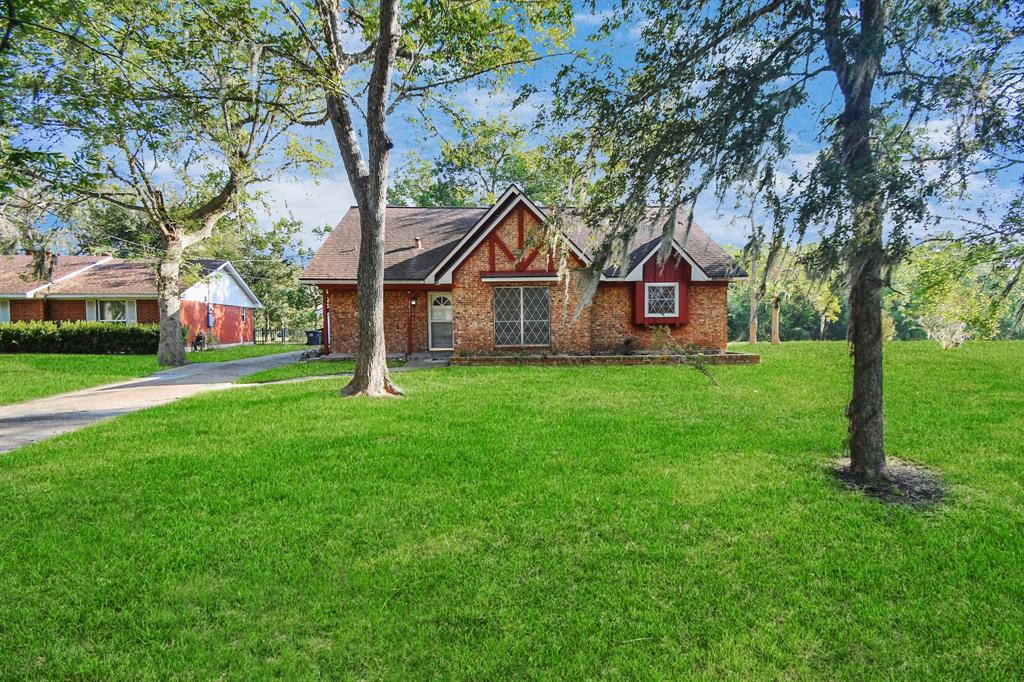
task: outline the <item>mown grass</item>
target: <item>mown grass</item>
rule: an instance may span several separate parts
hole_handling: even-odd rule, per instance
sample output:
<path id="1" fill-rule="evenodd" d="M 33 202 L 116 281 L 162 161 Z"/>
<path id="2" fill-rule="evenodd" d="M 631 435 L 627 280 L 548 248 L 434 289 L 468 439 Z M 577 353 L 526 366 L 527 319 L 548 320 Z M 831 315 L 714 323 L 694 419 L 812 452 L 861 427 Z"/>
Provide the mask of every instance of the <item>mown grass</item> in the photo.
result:
<path id="1" fill-rule="evenodd" d="M 299 362 L 265 370 L 239 378 L 235 383 L 264 383 L 289 379 L 306 377 L 339 375 L 354 372 L 354 360 L 311 360 L 304 362 Z M 388 360 L 388 367 L 399 367 L 405 364 L 403 360 Z"/>
<path id="2" fill-rule="evenodd" d="M 890 506 L 841 488 L 826 471 L 842 449 L 849 373 L 844 343 L 761 346 L 763 365 L 713 368 L 721 388 L 686 367 L 563 367 L 449 368 L 402 374 L 403 400 L 339 399 L 340 380 L 313 381 L 209 394 L 132 415 L 7 454 L 0 465 L 0 677 L 495 679 L 613 677 L 1020 679 L 1024 668 L 1024 343 L 978 343 L 945 353 L 928 343 L 887 346 L 887 422 L 890 453 L 940 471 L 951 491 L 944 506 L 922 511 Z"/>
<path id="3" fill-rule="evenodd" d="M 145 376 L 164 368 L 157 364 L 155 355 L 20 354 L 0 354 L 0 406 Z M 303 344 L 264 344 L 219 348 L 187 354 L 188 362 L 222 362 L 304 349 Z"/>
<path id="4" fill-rule="evenodd" d="M 213 362 L 219 362 L 236 360 L 307 349 L 309 347 L 303 344 L 247 344 L 221 348 L 213 348 L 201 351 L 187 353 L 187 358 L 190 363 Z"/>
<path id="5" fill-rule="evenodd" d="M 57 354 L 0 354 L 0 405 L 10 404 L 61 393 L 148 375 L 159 369 L 154 356 L 69 355 Z"/>

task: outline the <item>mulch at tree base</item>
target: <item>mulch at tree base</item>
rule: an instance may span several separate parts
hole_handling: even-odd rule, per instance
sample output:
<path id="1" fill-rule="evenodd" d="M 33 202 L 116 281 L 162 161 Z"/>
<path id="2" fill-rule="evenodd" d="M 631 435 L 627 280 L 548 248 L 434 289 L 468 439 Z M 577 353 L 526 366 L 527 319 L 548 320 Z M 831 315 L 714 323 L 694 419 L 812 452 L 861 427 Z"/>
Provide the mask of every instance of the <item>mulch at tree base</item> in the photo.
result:
<path id="1" fill-rule="evenodd" d="M 888 458 L 889 481 L 878 484 L 867 484 L 861 479 L 850 472 L 850 458 L 844 458 L 837 461 L 832 472 L 843 485 L 889 504 L 917 507 L 933 506 L 941 502 L 945 493 L 945 488 L 938 474 L 921 466 L 893 458 Z"/>

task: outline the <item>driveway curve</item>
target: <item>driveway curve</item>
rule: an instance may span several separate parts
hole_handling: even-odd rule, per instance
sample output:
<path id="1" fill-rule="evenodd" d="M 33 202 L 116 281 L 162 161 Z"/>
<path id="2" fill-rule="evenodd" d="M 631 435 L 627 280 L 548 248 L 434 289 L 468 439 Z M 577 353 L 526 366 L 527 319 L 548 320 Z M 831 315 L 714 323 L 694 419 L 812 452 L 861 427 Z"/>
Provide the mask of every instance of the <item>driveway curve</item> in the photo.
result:
<path id="1" fill-rule="evenodd" d="M 74 431 L 99 421 L 142 409 L 168 403 L 195 394 L 232 387 L 235 380 L 245 375 L 291 363 L 299 359 L 303 351 L 291 352 L 217 363 L 197 363 L 158 372 L 146 377 L 43 398 L 23 403 L 0 407 L 0 452 L 5 452 L 67 432 Z"/>

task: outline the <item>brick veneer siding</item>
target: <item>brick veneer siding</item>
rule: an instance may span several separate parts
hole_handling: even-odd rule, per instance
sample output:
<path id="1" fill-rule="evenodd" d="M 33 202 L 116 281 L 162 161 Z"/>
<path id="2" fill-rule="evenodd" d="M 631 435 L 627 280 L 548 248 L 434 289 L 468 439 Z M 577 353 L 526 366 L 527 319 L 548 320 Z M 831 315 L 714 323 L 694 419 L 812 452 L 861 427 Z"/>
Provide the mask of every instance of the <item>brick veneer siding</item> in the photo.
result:
<path id="1" fill-rule="evenodd" d="M 45 319 L 45 310 L 44 301 L 40 299 L 33 299 L 29 300 L 10 300 L 10 318 L 11 322 L 27 321 L 40 321 Z"/>
<path id="2" fill-rule="evenodd" d="M 606 283 L 600 285 L 592 305 L 591 342 L 594 350 L 603 352 L 621 350 L 628 345 L 635 349 L 650 349 L 653 335 L 653 326 L 638 325 L 633 323 L 634 283 Z M 682 344 L 692 343 L 703 349 L 725 350 L 728 336 L 727 282 L 690 282 L 688 286 L 689 322 L 685 325 L 671 327 L 672 337 Z"/>
<path id="3" fill-rule="evenodd" d="M 136 300 L 136 318 L 138 323 L 143 324 L 159 323 L 159 310 L 157 300 Z"/>
<path id="4" fill-rule="evenodd" d="M 577 319 L 572 319 L 582 295 L 576 289 L 576 272 L 570 272 L 569 286 L 558 282 L 490 282 L 482 279 L 483 274 L 495 271 L 514 271 L 516 265 L 499 249 L 495 249 L 495 262 L 492 268 L 490 248 L 486 237 L 453 273 L 451 289 L 455 352 L 468 354 L 513 353 L 521 351 L 571 353 L 621 351 L 629 338 L 631 348 L 639 350 L 651 348 L 653 327 L 633 323 L 634 283 L 602 283 L 590 307 L 585 307 Z M 544 286 L 550 289 L 551 343 L 545 349 L 494 346 L 493 289 L 501 286 Z M 701 349 L 724 350 L 727 344 L 727 282 L 690 282 L 688 286 L 688 324 L 672 326 L 672 336 L 682 344 L 693 343 Z M 384 312 L 385 342 L 388 353 L 405 353 L 407 349 L 409 296 L 416 297 L 413 325 L 413 352 L 427 351 L 427 290 L 411 290 L 400 285 L 388 285 L 385 291 Z M 331 325 L 331 353 L 352 354 L 357 350 L 358 324 L 355 286 L 325 286 Z M 524 243 L 529 245 L 543 227 L 532 213 L 524 208 L 516 208 L 493 230 L 516 256 L 520 253 L 518 211 L 523 211 Z M 529 269 L 545 268 L 546 259 L 542 253 L 533 260 Z M 582 262 L 572 255 L 569 268 L 582 268 Z"/>
<path id="5" fill-rule="evenodd" d="M 85 300 L 47 300 L 45 303 L 46 315 L 46 320 L 57 321 L 82 321 L 86 320 L 86 304 Z"/>
<path id="6" fill-rule="evenodd" d="M 242 320 L 242 307 L 219 304 L 214 304 L 214 326 L 212 330 L 207 326 L 207 304 L 201 301 L 181 301 L 180 316 L 181 324 L 188 327 L 188 345 L 192 342 L 200 331 L 208 335 L 212 332 L 218 344 L 250 343 L 254 341 L 254 324 L 252 309 L 246 309 L 246 320 Z"/>
<path id="7" fill-rule="evenodd" d="M 408 348 L 409 316 L 410 299 L 415 299 L 416 304 L 413 310 L 412 329 L 412 352 L 425 352 L 428 348 L 427 314 L 428 310 L 428 292 L 423 290 L 410 290 L 399 287 L 384 290 L 384 306 L 385 347 L 388 354 L 406 353 Z M 330 315 L 330 353 L 355 354 L 358 342 L 358 321 L 356 291 L 354 287 L 325 287 Z"/>
<path id="8" fill-rule="evenodd" d="M 544 286 L 550 289 L 551 340 L 549 350 L 561 352 L 585 352 L 590 350 L 589 328 L 590 324 L 590 310 L 586 307 L 578 319 L 572 320 L 580 295 L 575 284 L 576 274 L 570 274 L 567 302 L 565 283 L 549 282 L 521 282 L 495 283 L 482 281 L 481 275 L 491 271 L 489 246 L 486 238 L 454 272 L 452 283 L 455 349 L 459 352 L 475 353 L 516 351 L 514 347 L 495 347 L 493 320 L 493 288 L 504 286 Z M 512 211 L 493 231 L 517 256 L 520 250 L 519 241 L 518 212 L 523 211 L 525 244 L 539 237 L 542 227 L 532 212 L 520 207 Z M 500 249 L 496 249 L 496 270 L 511 271 L 516 267 Z M 530 268 L 543 268 L 547 260 L 542 253 L 531 264 Z M 573 255 L 569 267 L 578 268 L 583 264 Z"/>

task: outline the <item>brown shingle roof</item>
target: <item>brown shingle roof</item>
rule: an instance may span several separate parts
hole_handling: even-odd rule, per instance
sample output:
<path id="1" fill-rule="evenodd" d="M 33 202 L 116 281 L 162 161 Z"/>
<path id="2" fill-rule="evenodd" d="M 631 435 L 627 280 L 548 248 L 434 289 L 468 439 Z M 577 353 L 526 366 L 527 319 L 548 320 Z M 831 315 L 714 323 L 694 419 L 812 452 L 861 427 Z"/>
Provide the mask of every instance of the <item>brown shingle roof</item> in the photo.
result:
<path id="1" fill-rule="evenodd" d="M 489 209 L 483 208 L 444 208 L 388 207 L 386 214 L 384 267 L 386 280 L 422 280 L 450 253 L 462 238 Z M 332 232 L 301 275 L 302 280 L 355 280 L 358 267 L 360 235 L 359 208 L 351 207 Z M 423 248 L 416 249 L 415 240 L 419 236 Z"/>
<path id="2" fill-rule="evenodd" d="M 113 259 L 108 262 L 102 263 L 80 274 L 51 286 L 46 292 L 47 295 L 127 295 L 155 296 L 157 292 L 155 271 L 156 261 L 142 261 Z"/>
<path id="3" fill-rule="evenodd" d="M 34 278 L 32 274 L 32 256 L 26 255 L 0 256 L 0 295 L 11 295 L 24 294 L 45 285 L 48 281 L 52 281 L 64 277 L 90 265 L 104 260 L 104 256 L 56 256 L 56 260 L 50 280 L 39 280 Z"/>
<path id="4" fill-rule="evenodd" d="M 385 238 L 384 276 L 386 281 L 405 280 L 423 280 L 453 251 L 458 243 L 489 209 L 485 208 L 471 208 L 395 207 L 387 207 Z M 302 273 L 301 279 L 307 281 L 342 280 L 355 281 L 358 268 L 360 233 L 358 207 L 351 207 Z M 743 277 L 746 273 L 694 222 L 684 248 L 688 255 L 711 278 Z M 624 274 L 636 266 L 657 244 L 668 216 L 658 221 L 659 208 L 650 208 L 647 222 L 641 226 L 630 245 Z M 593 235 L 581 225 L 571 226 L 566 231 L 570 239 L 589 257 L 599 242 L 600 235 Z M 677 240 L 681 242 L 686 213 L 682 212 L 678 221 Z M 414 243 L 418 236 L 422 241 L 422 248 L 417 250 Z M 606 276 L 617 274 L 615 268 L 608 268 Z"/>
<path id="5" fill-rule="evenodd" d="M 711 278 L 724 278 L 745 277 L 747 273 L 694 221 L 690 227 L 689 234 L 685 235 L 688 213 L 682 209 L 677 209 L 674 239 L 681 245 L 688 256 Z M 618 267 L 612 265 L 603 272 L 607 276 L 623 276 L 632 270 L 650 254 L 660 243 L 664 229 L 670 217 L 668 211 L 658 207 L 650 207 L 644 220 L 638 228 L 627 248 L 625 262 Z M 592 232 L 582 225 L 578 224 L 567 229 L 568 237 L 590 258 L 604 235 Z"/>

